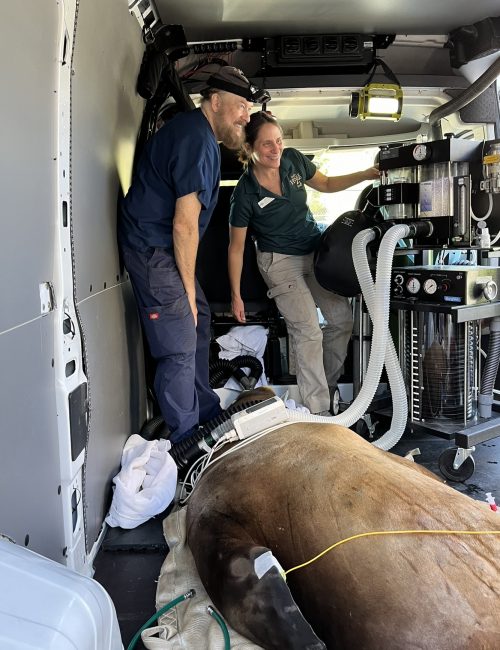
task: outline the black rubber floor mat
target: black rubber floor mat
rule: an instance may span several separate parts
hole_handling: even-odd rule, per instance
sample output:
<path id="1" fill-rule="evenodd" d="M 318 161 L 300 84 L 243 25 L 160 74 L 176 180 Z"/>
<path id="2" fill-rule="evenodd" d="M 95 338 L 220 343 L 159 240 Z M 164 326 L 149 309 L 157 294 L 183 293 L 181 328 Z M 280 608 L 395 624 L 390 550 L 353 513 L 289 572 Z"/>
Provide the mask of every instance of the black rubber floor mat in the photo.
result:
<path id="1" fill-rule="evenodd" d="M 113 528 L 109 528 L 103 541 L 102 548 L 105 551 L 120 551 L 155 552 L 157 551 L 168 552 L 168 547 L 163 535 L 162 523 L 167 514 L 166 512 L 156 517 L 133 529 Z"/>

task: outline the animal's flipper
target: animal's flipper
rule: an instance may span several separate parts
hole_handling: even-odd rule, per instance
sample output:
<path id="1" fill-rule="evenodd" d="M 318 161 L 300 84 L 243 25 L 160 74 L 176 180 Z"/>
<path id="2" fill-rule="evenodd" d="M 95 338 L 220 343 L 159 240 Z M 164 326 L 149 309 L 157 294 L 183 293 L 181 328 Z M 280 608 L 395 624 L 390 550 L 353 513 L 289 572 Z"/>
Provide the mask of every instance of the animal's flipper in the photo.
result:
<path id="1" fill-rule="evenodd" d="M 316 635 L 298 608 L 280 571 L 279 566 L 269 549 L 239 540 L 225 541 L 223 550 L 219 547 L 217 555 L 210 558 L 210 572 L 213 578 L 217 577 L 217 586 L 210 580 L 213 585 L 208 585 L 202 578 L 212 599 L 233 628 L 257 644 L 268 650 L 325 650 L 326 646 Z"/>

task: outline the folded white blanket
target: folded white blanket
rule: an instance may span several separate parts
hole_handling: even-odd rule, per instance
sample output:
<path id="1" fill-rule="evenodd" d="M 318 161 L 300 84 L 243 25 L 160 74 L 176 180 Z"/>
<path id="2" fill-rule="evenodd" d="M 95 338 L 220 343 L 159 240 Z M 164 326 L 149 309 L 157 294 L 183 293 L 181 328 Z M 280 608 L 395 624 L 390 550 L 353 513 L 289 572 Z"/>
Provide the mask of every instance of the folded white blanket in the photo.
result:
<path id="1" fill-rule="evenodd" d="M 174 498 L 177 480 L 177 467 L 169 452 L 171 445 L 169 441 L 163 439 L 148 441 L 134 433 L 126 442 L 122 455 L 122 467 L 120 472 L 113 478 L 114 490 L 110 511 L 105 520 L 110 527 L 119 527 L 127 529 L 134 528 L 156 515 L 164 511 Z"/>

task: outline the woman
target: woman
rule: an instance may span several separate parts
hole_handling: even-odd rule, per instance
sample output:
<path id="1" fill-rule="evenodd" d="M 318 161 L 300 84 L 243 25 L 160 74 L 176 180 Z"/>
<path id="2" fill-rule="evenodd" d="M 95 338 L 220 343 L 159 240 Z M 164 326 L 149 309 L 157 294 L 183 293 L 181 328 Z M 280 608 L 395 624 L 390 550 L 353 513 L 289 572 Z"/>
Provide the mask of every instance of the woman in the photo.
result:
<path id="1" fill-rule="evenodd" d="M 348 300 L 322 288 L 315 279 L 313 268 L 313 254 L 321 233 L 308 207 L 305 185 L 322 192 L 341 191 L 362 181 L 378 178 L 378 171 L 375 167 L 343 176 L 328 177 L 321 173 L 308 158 L 294 148 L 283 149 L 282 131 L 276 119 L 261 110 L 251 115 L 240 157 L 245 167 L 231 198 L 228 264 L 232 298 L 232 312 L 237 321 L 245 323 L 245 310 L 240 290 L 244 246 L 248 228 L 256 240 L 258 267 L 269 289 L 268 296 L 275 299 L 278 308 L 285 320 L 295 354 L 297 381 L 303 403 L 314 413 L 329 414 L 330 404 L 330 390 L 334 388 L 342 369 L 352 328 L 352 314 Z M 320 309 L 326 322 L 322 331 L 318 321 L 316 304 Z"/>

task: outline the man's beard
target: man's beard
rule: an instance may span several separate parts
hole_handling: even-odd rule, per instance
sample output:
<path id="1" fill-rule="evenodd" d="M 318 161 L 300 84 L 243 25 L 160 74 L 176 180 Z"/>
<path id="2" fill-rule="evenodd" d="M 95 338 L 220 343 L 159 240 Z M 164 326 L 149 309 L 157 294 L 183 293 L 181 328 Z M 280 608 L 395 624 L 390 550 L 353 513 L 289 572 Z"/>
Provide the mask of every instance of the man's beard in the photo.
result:
<path id="1" fill-rule="evenodd" d="M 235 129 L 234 125 L 230 126 L 225 124 L 219 126 L 219 138 L 226 147 L 233 150 L 239 150 L 244 142 L 244 129 L 239 130 L 239 131 Z"/>

